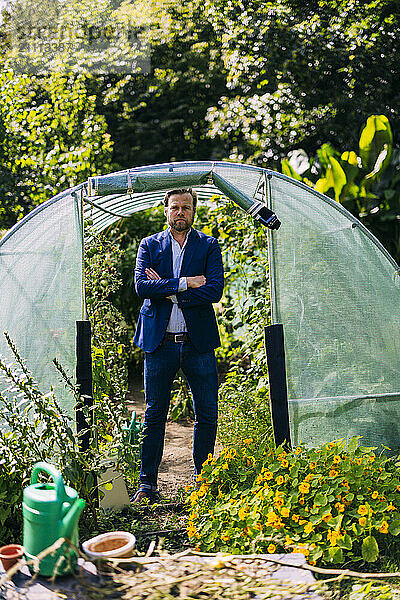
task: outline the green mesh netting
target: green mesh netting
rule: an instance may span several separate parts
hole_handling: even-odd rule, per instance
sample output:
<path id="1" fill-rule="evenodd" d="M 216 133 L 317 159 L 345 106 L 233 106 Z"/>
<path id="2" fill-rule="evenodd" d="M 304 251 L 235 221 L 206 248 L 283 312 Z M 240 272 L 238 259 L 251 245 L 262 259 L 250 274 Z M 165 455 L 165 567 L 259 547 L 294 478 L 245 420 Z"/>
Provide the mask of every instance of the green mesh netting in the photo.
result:
<path id="1" fill-rule="evenodd" d="M 284 324 L 289 408 L 292 442 L 296 444 L 302 440 L 310 445 L 362 434 L 364 444 L 385 444 L 392 448 L 399 446 L 400 382 L 400 350 L 399 271 L 394 261 L 366 229 L 337 203 L 287 178 L 275 174 L 270 180 L 270 205 L 284 224 L 272 239 L 274 287 L 274 321 Z"/>
<path id="2" fill-rule="evenodd" d="M 92 218 L 94 228 L 100 232 L 121 217 L 130 215 L 161 202 L 166 188 L 192 185 L 202 201 L 223 193 L 245 210 L 251 211 L 257 201 L 267 201 L 282 223 L 281 229 L 269 235 L 273 321 L 284 325 L 291 435 L 294 443 L 301 441 L 313 445 L 334 439 L 362 435 L 365 443 L 398 446 L 397 418 L 400 412 L 400 339 L 399 282 L 398 267 L 375 238 L 341 206 L 304 185 L 276 173 L 247 165 L 205 161 L 146 166 L 90 179 L 84 184 L 57 196 L 31 213 L 0 241 L 0 321 L 2 329 L 8 331 L 44 391 L 54 385 L 64 408 L 72 414 L 73 398 L 59 381 L 51 362 L 56 356 L 71 374 L 75 367 L 75 321 L 82 318 L 82 252 L 80 206 L 83 201 L 84 215 Z M 5 341 L 0 339 L 0 354 L 11 357 Z M 0 381 L 3 392 L 6 384 Z"/>
<path id="3" fill-rule="evenodd" d="M 75 367 L 75 321 L 82 318 L 82 245 L 77 201 L 70 191 L 56 197 L 35 210 L 9 232 L 0 242 L 0 321 L 1 325 L 0 354 L 11 365 L 13 357 L 2 331 L 7 331 L 29 369 L 46 394 L 53 386 L 58 399 L 67 411 L 72 415 L 74 398 L 61 379 L 52 361 L 56 357 L 69 375 L 73 376 Z M 13 395 L 14 391 L 0 371 L 0 391 Z"/>

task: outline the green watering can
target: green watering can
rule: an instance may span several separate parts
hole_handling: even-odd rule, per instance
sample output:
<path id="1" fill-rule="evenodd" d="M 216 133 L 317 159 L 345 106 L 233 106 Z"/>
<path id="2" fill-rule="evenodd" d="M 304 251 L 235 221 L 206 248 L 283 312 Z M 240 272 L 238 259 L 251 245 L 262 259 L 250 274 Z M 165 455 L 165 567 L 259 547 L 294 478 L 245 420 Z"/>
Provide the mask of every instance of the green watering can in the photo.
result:
<path id="1" fill-rule="evenodd" d="M 31 476 L 31 484 L 23 490 L 23 544 L 27 560 L 33 559 L 42 551 L 49 547 L 61 537 L 66 537 L 77 546 L 78 542 L 78 523 L 80 515 L 85 505 L 85 501 L 78 498 L 77 492 L 64 484 L 60 471 L 50 464 L 42 461 L 34 465 Z M 42 559 L 39 565 L 39 573 L 44 576 L 63 575 L 73 572 L 77 564 L 77 557 L 75 551 L 67 544 L 63 544 L 58 550 Z M 53 479 L 54 483 L 38 483 L 38 474 L 44 471 Z M 33 566 L 29 567 L 33 570 Z"/>
<path id="2" fill-rule="evenodd" d="M 133 445 L 134 443 L 138 441 L 140 433 L 142 432 L 143 427 L 142 423 L 138 422 L 136 419 L 136 411 L 133 411 L 131 419 L 129 425 L 122 426 L 122 430 L 124 431 L 124 437 L 126 442 Z"/>

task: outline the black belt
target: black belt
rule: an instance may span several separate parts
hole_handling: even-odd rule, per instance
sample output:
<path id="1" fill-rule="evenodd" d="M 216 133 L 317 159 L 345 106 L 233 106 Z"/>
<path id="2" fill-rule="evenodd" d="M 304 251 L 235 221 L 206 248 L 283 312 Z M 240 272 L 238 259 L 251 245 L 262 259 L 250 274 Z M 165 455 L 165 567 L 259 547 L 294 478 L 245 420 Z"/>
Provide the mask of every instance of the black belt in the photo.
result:
<path id="1" fill-rule="evenodd" d="M 165 339 L 174 341 L 176 343 L 180 343 L 189 342 L 190 340 L 189 336 L 186 332 L 180 333 L 171 333 L 167 332 L 165 335 Z"/>

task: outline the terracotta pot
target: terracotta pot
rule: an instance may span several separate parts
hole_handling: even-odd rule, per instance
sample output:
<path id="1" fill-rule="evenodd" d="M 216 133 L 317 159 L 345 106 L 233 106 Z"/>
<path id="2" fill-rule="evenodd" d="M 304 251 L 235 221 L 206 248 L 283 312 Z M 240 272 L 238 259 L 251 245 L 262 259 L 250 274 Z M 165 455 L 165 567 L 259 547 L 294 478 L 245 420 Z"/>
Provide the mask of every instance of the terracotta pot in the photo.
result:
<path id="1" fill-rule="evenodd" d="M 18 560 L 22 558 L 24 553 L 24 549 L 23 546 L 16 544 L 10 544 L 4 546 L 0 548 L 0 559 L 2 563 L 5 570 L 6 571 L 16 564 Z"/>

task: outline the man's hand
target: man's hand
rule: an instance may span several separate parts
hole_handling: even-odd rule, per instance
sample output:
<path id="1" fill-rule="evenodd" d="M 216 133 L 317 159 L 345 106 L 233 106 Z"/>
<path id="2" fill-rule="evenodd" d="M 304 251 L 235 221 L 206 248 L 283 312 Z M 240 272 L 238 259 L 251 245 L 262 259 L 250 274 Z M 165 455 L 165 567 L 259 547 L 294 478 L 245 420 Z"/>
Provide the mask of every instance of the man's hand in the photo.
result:
<path id="1" fill-rule="evenodd" d="M 157 280 L 161 279 L 161 278 L 154 269 L 150 268 L 146 268 L 145 271 L 148 280 Z"/>
<path id="2" fill-rule="evenodd" d="M 202 286 L 206 284 L 206 280 L 205 276 L 201 275 L 197 276 L 189 277 L 187 277 L 187 282 L 188 288 L 197 288 Z"/>
<path id="3" fill-rule="evenodd" d="M 200 276 L 187 277 L 187 284 L 188 288 L 197 288 L 202 286 L 206 284 L 206 279 L 204 275 L 198 275 Z M 155 270 L 151 268 L 146 268 L 145 271 L 148 280 L 157 280 L 162 279 Z"/>

